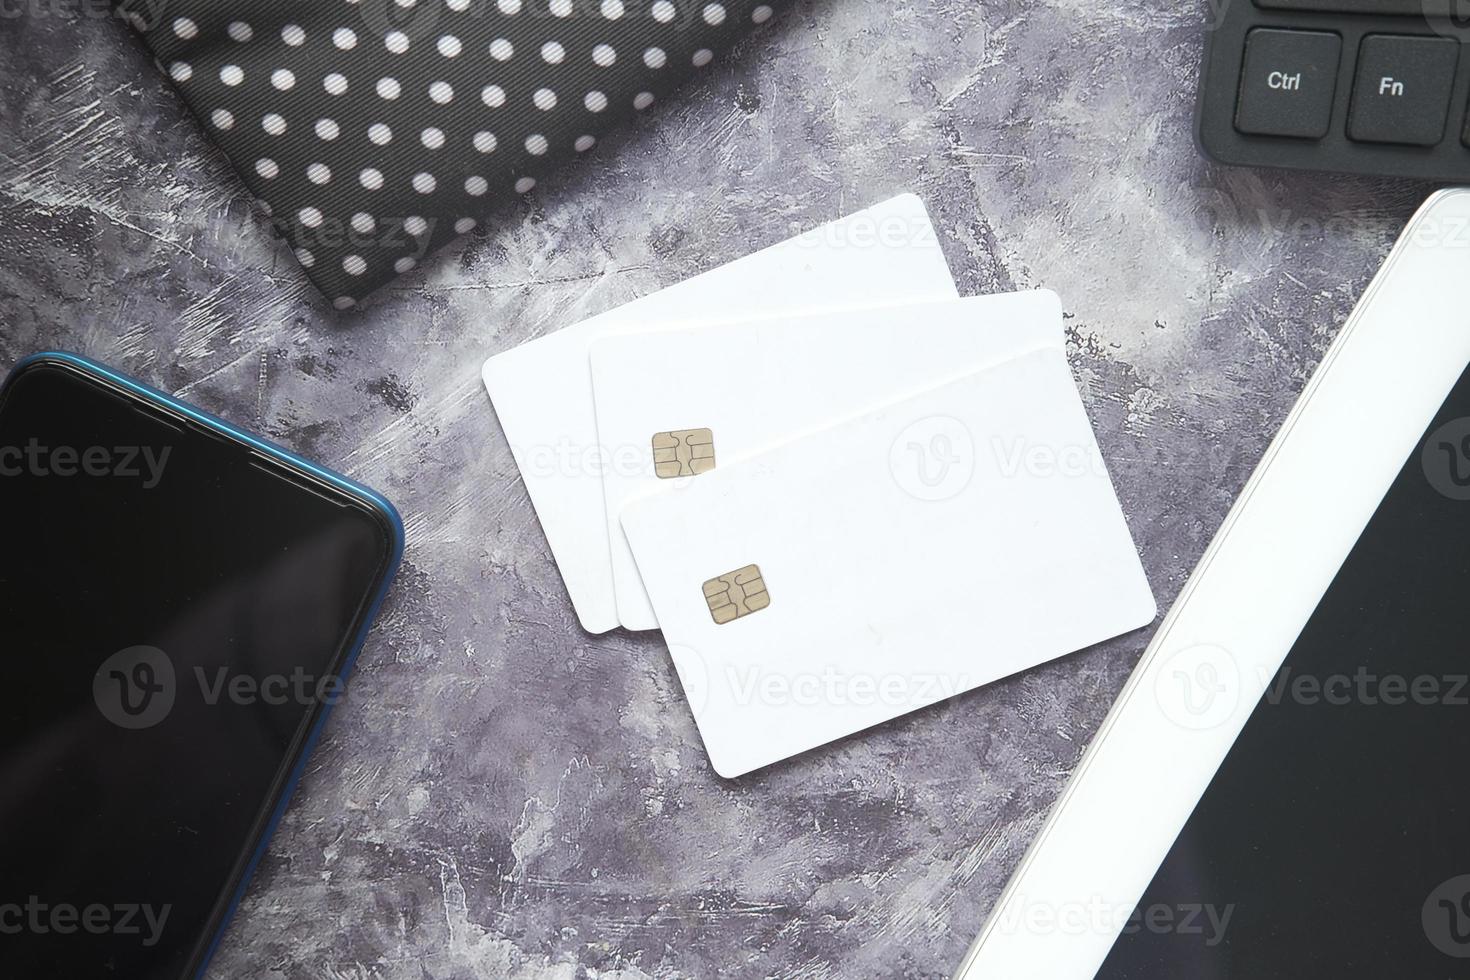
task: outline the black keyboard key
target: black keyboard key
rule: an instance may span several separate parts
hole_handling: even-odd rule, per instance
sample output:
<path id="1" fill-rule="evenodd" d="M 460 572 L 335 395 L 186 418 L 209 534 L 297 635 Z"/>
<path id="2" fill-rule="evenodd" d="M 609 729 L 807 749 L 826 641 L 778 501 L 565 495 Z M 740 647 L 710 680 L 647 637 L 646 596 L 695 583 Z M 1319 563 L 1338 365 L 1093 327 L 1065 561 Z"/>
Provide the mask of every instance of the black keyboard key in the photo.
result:
<path id="1" fill-rule="evenodd" d="M 1283 10 L 1403 16 L 1423 16 L 1426 11 L 1426 0 L 1256 0 L 1257 5 L 1262 8 Z"/>
<path id="2" fill-rule="evenodd" d="M 1247 37 L 1235 124 L 1238 131 L 1248 134 L 1319 139 L 1327 134 L 1330 126 L 1341 48 L 1341 37 L 1331 33 L 1263 28 L 1251 31 Z"/>
<path id="3" fill-rule="evenodd" d="M 1422 146 L 1435 146 L 1443 140 L 1459 57 L 1460 43 L 1447 37 L 1371 35 L 1362 40 L 1348 129 L 1351 139 L 1366 142 Z"/>

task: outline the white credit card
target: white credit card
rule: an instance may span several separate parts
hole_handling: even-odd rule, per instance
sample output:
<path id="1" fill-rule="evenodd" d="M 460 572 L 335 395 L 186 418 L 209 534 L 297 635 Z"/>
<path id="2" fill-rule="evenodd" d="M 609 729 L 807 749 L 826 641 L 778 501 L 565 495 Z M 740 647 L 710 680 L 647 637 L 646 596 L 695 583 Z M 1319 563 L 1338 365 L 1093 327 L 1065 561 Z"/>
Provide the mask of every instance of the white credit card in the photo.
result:
<path id="1" fill-rule="evenodd" d="M 738 776 L 1149 623 L 1156 613 L 1152 596 L 1062 350 L 1048 347 L 691 479 L 683 490 L 638 500 L 623 510 L 623 524 L 715 771 L 725 777 Z"/>
<path id="2" fill-rule="evenodd" d="M 588 352 L 594 340 L 623 332 L 751 319 L 783 314 L 956 298 L 957 292 L 923 203 L 914 195 L 904 195 L 488 359 L 483 368 L 484 381 L 583 629 L 598 634 L 619 626 L 602 488 L 605 453 L 598 439 Z"/>
<path id="3" fill-rule="evenodd" d="M 619 620 L 629 630 L 656 629 L 658 622 L 619 521 L 624 505 L 650 493 L 677 492 L 689 479 L 906 394 L 916 394 L 958 374 L 1046 345 L 1063 347 L 1061 302 L 1051 291 L 1034 291 L 684 330 L 623 335 L 595 342 L 590 354 L 600 440 L 611 452 L 603 483 Z"/>

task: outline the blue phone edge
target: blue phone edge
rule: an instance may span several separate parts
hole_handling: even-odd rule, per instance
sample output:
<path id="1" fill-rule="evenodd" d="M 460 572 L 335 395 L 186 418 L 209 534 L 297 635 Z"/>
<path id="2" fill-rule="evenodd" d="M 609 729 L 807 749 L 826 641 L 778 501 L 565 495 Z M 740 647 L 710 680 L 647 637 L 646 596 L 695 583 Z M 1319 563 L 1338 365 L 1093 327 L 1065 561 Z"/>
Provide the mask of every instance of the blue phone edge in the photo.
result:
<path id="1" fill-rule="evenodd" d="M 391 536 L 391 550 L 381 582 L 336 675 L 345 683 L 351 673 L 399 569 L 405 545 L 405 529 L 397 509 L 383 495 L 344 476 L 301 457 L 284 448 L 245 431 L 224 420 L 81 355 L 63 351 L 42 351 L 20 359 L 0 384 L 1 392 L 21 370 L 39 363 L 58 362 L 118 384 L 145 399 L 181 413 L 198 422 L 328 482 L 375 510 L 384 519 Z M 326 702 L 303 742 L 273 810 L 227 904 L 214 934 L 210 937 L 192 978 L 202 979 L 242 901 L 247 888 L 293 796 L 335 704 Z"/>

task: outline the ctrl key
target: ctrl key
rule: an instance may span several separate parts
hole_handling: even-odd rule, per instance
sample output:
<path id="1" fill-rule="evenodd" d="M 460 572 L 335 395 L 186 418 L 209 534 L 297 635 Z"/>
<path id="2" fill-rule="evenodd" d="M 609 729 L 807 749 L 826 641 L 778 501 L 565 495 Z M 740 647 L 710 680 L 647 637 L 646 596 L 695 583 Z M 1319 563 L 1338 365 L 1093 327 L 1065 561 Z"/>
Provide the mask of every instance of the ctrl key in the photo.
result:
<path id="1" fill-rule="evenodd" d="M 1235 125 L 1241 133 L 1317 140 L 1325 136 L 1330 128 L 1342 43 L 1339 35 L 1324 32 L 1258 28 L 1247 36 Z"/>

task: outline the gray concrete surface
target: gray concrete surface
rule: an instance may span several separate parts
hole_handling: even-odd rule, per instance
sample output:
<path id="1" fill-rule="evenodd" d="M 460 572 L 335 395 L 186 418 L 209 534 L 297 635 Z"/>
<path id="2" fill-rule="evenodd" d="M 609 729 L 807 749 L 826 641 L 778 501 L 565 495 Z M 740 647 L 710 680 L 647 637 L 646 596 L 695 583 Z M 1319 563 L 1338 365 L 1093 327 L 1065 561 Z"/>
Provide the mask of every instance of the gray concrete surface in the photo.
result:
<path id="1" fill-rule="evenodd" d="M 410 539 L 402 577 L 211 973 L 218 978 L 629 980 L 688 978 L 944 978 L 958 961 L 1147 641 L 1144 630 L 733 784 L 712 775 L 657 635 L 586 636 L 577 627 L 477 373 L 484 357 L 898 192 L 913 189 L 928 202 L 964 294 L 1047 285 L 1067 304 L 1070 356 L 1156 592 L 1167 607 L 1328 343 L 1426 188 L 1402 183 L 1215 169 L 1196 155 L 1189 125 L 1207 4 L 1041 0 L 803 0 L 690 90 L 470 238 L 352 315 L 336 315 L 311 288 L 127 30 L 66 0 L 22 0 L 0 18 L 0 370 L 36 348 L 67 347 L 104 360 L 375 485 L 402 507 Z"/>

